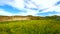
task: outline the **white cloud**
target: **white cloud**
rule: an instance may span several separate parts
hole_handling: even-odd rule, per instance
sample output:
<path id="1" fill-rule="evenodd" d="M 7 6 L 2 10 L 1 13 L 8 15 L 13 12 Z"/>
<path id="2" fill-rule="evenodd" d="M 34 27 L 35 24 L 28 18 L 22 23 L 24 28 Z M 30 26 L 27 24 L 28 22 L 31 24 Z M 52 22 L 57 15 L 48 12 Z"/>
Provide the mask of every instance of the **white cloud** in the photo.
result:
<path id="1" fill-rule="evenodd" d="M 4 5 L 8 3 L 10 3 L 14 0 L 0 0 L 0 5 Z"/>
<path id="2" fill-rule="evenodd" d="M 41 11 L 40 13 L 45 13 L 45 12 L 52 12 L 52 11 L 60 12 L 60 7 L 59 7 L 60 5 L 59 6 L 55 6 L 55 3 L 60 0 L 31 0 L 32 3 L 29 3 L 27 6 L 28 6 L 28 8 L 36 8 L 37 7 L 38 10 L 46 9 L 46 10 Z M 30 12 L 28 12 L 28 15 L 31 11 Z M 53 15 L 53 14 L 50 14 L 50 15 Z M 48 9 L 46 9 L 47 7 Z M 33 2 L 35 2 L 33 3 Z M 35 5 L 34 4 L 35 3 Z M 33 11 L 32 11 L 33 12 Z M 33 14 L 34 14 L 34 13 Z M 36 14 L 36 13 L 35 14 Z M 57 14 L 57 13 L 56 13 Z M 55 14 L 54 15 L 55 15 Z"/>
<path id="3" fill-rule="evenodd" d="M 0 15 L 11 16 L 12 16 L 12 14 L 1 9 L 0 10 Z"/>
<path id="4" fill-rule="evenodd" d="M 25 0 L 29 2 L 29 4 L 27 4 L 27 5 L 29 8 L 34 8 L 35 7 L 36 8 L 35 4 L 37 5 L 37 8 L 39 8 L 39 9 L 45 9 L 45 8 L 48 8 L 52 6 L 54 6 L 55 3 L 60 0 L 31 0 L 31 1 Z M 23 9 L 24 8 L 24 4 L 26 4 L 24 1 L 24 0 L 13 0 L 13 1 L 9 0 L 8 1 L 7 0 L 3 0 L 4 2 L 1 3 L 5 3 L 5 4 L 8 4 L 19 9 Z M 0 2 L 1 2 L 1 1 Z M 35 4 L 34 4 L 35 3 Z"/>
<path id="5" fill-rule="evenodd" d="M 23 2 L 24 4 L 23 0 L 0 0 L 0 5 L 5 5 L 5 4 L 9 5 L 18 9 L 23 9 L 24 5 Z"/>
<path id="6" fill-rule="evenodd" d="M 25 9 L 23 9 L 27 12 L 24 12 L 20 13 L 20 12 L 15 15 L 25 15 L 23 16 L 30 15 L 36 15 L 38 12 L 39 14 L 39 12 L 35 10 Z"/>
<path id="7" fill-rule="evenodd" d="M 26 10 L 26 13 L 19 13 L 15 15 L 34 15 L 37 14 L 39 12 L 39 10 L 41 10 L 41 9 L 46 9 L 46 10 L 43 10 L 42 12 L 39 13 L 49 12 L 49 11 L 56 11 L 56 12 L 60 12 L 60 5 L 59 6 L 54 6 L 55 3 L 58 1 L 60 1 L 60 0 L 32 0 L 27 2 L 29 2 L 29 4 L 27 4 L 24 2 L 24 0 L 0 0 L 0 5 L 5 5 L 6 4 L 10 5 L 11 6 L 21 10 L 22 9 L 22 10 Z M 38 10 L 24 9 L 25 3 L 27 5 L 28 8 L 37 8 Z M 0 10 L 0 14 L 4 13 L 6 15 L 8 14 L 8 15 L 11 15 L 12 14 L 4 11 L 4 10 Z M 47 10 L 46 8 L 48 8 Z M 34 4 L 34 3 L 36 3 Z M 6 13 L 6 14 L 5 13 Z"/>
<path id="8" fill-rule="evenodd" d="M 60 16 L 60 14 L 54 14 L 59 16 Z"/>
<path id="9" fill-rule="evenodd" d="M 21 10 L 22 9 L 24 8 L 24 4 L 23 0 L 14 0 L 13 2 L 7 3 L 9 5 L 16 8 Z"/>
<path id="10" fill-rule="evenodd" d="M 41 12 L 40 13 L 50 12 L 55 11 L 56 12 L 60 12 L 60 7 L 58 6 L 53 6 L 49 8 L 48 9 Z"/>
<path id="11" fill-rule="evenodd" d="M 27 13 L 25 14 L 30 15 L 34 15 L 38 13 L 38 11 L 34 10 L 26 9 Z"/>
<path id="12" fill-rule="evenodd" d="M 60 1 L 58 0 L 31 0 L 33 1 L 43 9 L 46 8 L 53 6 L 57 1 Z"/>
<path id="13" fill-rule="evenodd" d="M 60 12 L 60 7 L 58 6 L 56 6 L 55 10 L 56 12 Z"/>

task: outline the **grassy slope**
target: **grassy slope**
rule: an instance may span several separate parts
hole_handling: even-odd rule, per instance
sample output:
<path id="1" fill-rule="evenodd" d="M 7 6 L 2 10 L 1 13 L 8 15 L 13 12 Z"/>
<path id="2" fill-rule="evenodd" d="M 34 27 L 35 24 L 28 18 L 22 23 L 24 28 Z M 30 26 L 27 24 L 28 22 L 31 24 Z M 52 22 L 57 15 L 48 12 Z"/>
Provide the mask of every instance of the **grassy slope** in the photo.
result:
<path id="1" fill-rule="evenodd" d="M 60 34 L 60 21 L 50 20 L 23 20 L 19 21 L 12 21 L 4 22 L 0 22 L 0 34 Z"/>

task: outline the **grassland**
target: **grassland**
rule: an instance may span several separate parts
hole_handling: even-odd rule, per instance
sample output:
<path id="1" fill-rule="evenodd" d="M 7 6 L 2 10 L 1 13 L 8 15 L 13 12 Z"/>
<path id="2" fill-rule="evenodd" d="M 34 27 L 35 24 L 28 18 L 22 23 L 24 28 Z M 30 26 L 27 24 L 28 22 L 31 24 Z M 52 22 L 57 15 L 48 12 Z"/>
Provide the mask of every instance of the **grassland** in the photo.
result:
<path id="1" fill-rule="evenodd" d="M 21 20 L 19 21 L 12 21 L 0 22 L 0 34 L 60 34 L 60 21 L 54 20 Z"/>

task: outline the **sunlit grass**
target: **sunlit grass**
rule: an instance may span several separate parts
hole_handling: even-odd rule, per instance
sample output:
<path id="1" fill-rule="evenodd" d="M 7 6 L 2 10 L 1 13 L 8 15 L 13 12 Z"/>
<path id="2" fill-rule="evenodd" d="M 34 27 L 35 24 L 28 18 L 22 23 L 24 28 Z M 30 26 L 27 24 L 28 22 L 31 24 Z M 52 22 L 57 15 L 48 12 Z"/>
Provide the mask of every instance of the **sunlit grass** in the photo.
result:
<path id="1" fill-rule="evenodd" d="M 20 21 L 12 21 L 0 22 L 0 34 L 60 34 L 60 21 L 52 20 L 22 20 Z"/>

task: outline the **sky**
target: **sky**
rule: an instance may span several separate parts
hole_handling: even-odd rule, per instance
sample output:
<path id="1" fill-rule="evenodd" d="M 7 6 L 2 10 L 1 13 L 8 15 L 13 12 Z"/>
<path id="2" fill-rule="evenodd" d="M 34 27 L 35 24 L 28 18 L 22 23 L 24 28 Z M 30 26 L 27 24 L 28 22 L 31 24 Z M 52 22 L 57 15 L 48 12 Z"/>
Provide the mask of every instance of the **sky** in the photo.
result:
<path id="1" fill-rule="evenodd" d="M 0 0 L 0 15 L 8 16 L 21 15 L 26 16 L 27 15 L 40 16 L 46 16 L 59 15 L 60 17 L 60 0 Z"/>

